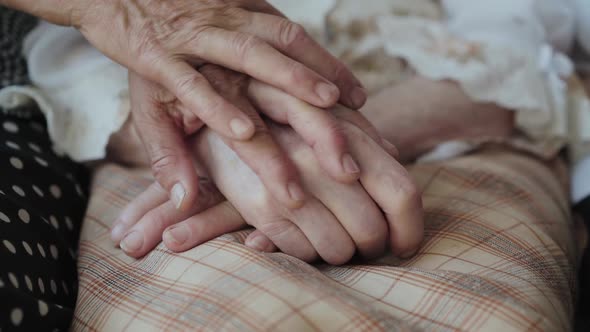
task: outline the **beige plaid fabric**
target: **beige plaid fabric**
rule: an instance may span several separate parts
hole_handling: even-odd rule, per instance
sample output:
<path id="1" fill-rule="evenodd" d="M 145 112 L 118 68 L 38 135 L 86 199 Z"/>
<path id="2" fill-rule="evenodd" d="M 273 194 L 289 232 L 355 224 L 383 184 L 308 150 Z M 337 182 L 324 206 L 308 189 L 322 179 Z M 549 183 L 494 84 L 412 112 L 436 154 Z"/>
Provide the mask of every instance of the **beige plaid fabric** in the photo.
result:
<path id="1" fill-rule="evenodd" d="M 152 181 L 142 173 L 108 165 L 97 172 L 80 245 L 79 272 L 80 280 L 78 301 L 73 330 L 135 331 L 186 330 L 230 331 L 479 331 L 565 331 L 571 329 L 577 250 L 574 243 L 567 197 L 554 169 L 532 158 L 503 150 L 481 153 L 441 163 L 414 166 L 412 172 L 423 189 L 426 214 L 426 238 L 417 257 L 402 261 L 387 257 L 371 262 L 355 262 L 345 266 L 310 265 L 280 253 L 266 254 L 254 252 L 242 245 L 246 231 L 224 236 L 182 254 L 172 254 L 161 245 L 140 261 L 128 258 L 109 241 L 108 229 L 122 207 Z"/>

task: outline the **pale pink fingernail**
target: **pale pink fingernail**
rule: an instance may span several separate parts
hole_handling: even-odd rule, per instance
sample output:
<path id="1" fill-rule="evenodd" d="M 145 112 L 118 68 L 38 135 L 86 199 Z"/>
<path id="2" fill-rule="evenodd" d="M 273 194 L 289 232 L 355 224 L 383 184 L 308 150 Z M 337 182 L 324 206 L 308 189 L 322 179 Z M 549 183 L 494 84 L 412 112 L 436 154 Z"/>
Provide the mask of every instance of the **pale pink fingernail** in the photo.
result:
<path id="1" fill-rule="evenodd" d="M 240 118 L 235 118 L 230 121 L 230 128 L 235 136 L 239 138 L 246 138 L 247 134 L 252 130 L 252 125 L 248 122 Z"/>
<path id="2" fill-rule="evenodd" d="M 138 231 L 134 231 L 126 236 L 123 240 L 120 245 L 121 249 L 127 253 L 134 253 L 141 249 L 143 245 L 144 239 L 142 235 Z"/>
<path id="3" fill-rule="evenodd" d="M 164 234 L 164 241 L 167 242 L 171 242 L 177 245 L 181 245 L 185 243 L 187 241 L 188 237 L 188 233 L 187 229 L 183 226 L 179 226 L 177 227 L 173 227 L 167 230 Z"/>
<path id="4" fill-rule="evenodd" d="M 120 223 L 114 227 L 111 231 L 111 239 L 115 242 L 116 242 L 120 241 L 125 231 L 125 226 L 122 224 Z"/>
<path id="5" fill-rule="evenodd" d="M 321 82 L 316 85 L 315 91 L 318 96 L 325 102 L 329 103 L 334 101 L 336 99 L 339 92 L 338 88 L 333 85 L 326 83 Z"/>
<path id="6" fill-rule="evenodd" d="M 350 154 L 344 154 L 342 158 L 342 166 L 345 172 L 351 174 L 355 174 L 360 172 L 359 166 L 358 165 L 354 160 Z"/>
<path id="7" fill-rule="evenodd" d="M 295 182 L 292 182 L 288 184 L 287 188 L 291 199 L 298 202 L 303 201 L 305 198 L 305 194 L 303 190 L 299 184 Z"/>
<path id="8" fill-rule="evenodd" d="M 184 187 L 181 183 L 176 183 L 173 187 L 171 191 L 171 199 L 177 209 L 180 209 L 184 200 L 186 196 L 186 191 Z"/>
<path id="9" fill-rule="evenodd" d="M 366 90 L 361 87 L 355 87 L 352 91 L 350 96 L 353 103 L 355 107 L 359 108 L 363 106 L 365 103 L 367 99 L 367 94 Z"/>

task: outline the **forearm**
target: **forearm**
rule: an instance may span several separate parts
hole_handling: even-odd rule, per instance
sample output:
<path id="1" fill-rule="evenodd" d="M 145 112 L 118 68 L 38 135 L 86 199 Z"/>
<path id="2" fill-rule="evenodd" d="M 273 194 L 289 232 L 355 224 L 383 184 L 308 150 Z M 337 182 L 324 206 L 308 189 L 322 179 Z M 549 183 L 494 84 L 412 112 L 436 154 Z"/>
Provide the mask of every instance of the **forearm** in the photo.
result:
<path id="1" fill-rule="evenodd" d="M 0 5 L 12 8 L 29 14 L 43 19 L 56 24 L 69 26 L 72 25 L 72 16 L 74 11 L 73 8 L 79 0 L 0 0 Z"/>
<path id="2" fill-rule="evenodd" d="M 383 137 L 395 144 L 400 150 L 402 160 L 411 160 L 433 148 L 444 141 L 492 137 L 506 137 L 511 134 L 514 126 L 514 113 L 510 110 L 491 104 L 474 103 L 455 83 L 444 81 L 434 81 L 419 77 L 410 80 L 385 90 L 376 95 L 371 97 L 362 112 L 375 126 Z"/>

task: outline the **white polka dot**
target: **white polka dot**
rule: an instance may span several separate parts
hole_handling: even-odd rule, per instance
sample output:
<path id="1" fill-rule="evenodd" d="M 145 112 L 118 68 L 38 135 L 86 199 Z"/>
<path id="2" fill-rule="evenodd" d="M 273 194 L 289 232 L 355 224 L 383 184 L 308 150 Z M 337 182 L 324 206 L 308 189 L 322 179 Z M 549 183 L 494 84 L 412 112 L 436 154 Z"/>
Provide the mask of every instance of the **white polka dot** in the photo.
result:
<path id="1" fill-rule="evenodd" d="M 10 160 L 11 165 L 17 169 L 23 169 L 24 166 L 22 161 L 19 158 L 15 157 L 11 157 Z"/>
<path id="2" fill-rule="evenodd" d="M 19 131 L 19 127 L 13 122 L 9 121 L 5 121 L 3 124 L 3 128 L 7 131 L 11 133 L 16 133 Z"/>
<path id="3" fill-rule="evenodd" d="M 66 226 L 68 229 L 68 230 L 72 231 L 74 226 L 73 227 L 73 223 L 72 221 L 69 217 L 65 217 L 65 220 Z"/>
<path id="4" fill-rule="evenodd" d="M 41 316 L 46 316 L 49 310 L 49 308 L 47 304 L 44 301 L 40 300 L 38 302 L 39 312 Z"/>
<path id="5" fill-rule="evenodd" d="M 33 190 L 37 193 L 35 194 L 39 195 L 40 197 L 44 197 L 44 194 L 40 188 L 35 185 L 32 186 Z"/>
<path id="6" fill-rule="evenodd" d="M 15 150 L 20 150 L 20 146 L 17 144 L 11 141 L 6 141 L 5 144 L 9 147 Z"/>
<path id="7" fill-rule="evenodd" d="M 20 326 L 21 323 L 24 315 L 22 310 L 20 308 L 16 308 L 12 310 L 10 315 L 12 324 L 15 326 Z"/>
<path id="8" fill-rule="evenodd" d="M 30 148 L 32 150 L 38 153 L 41 153 L 41 149 L 37 144 L 33 143 L 29 143 L 28 145 Z"/>
<path id="9" fill-rule="evenodd" d="M 42 293 L 46 292 L 45 291 L 45 289 L 43 281 L 41 278 L 38 278 L 38 285 L 41 292 Z"/>
<path id="10" fill-rule="evenodd" d="M 50 251 L 52 256 L 54 259 L 58 259 L 58 250 L 56 246 L 55 245 L 51 245 L 50 247 Z"/>
<path id="11" fill-rule="evenodd" d="M 46 167 L 48 166 L 48 162 L 45 160 L 39 157 L 35 156 L 34 158 L 36 162 L 40 164 L 41 166 Z"/>
<path id="12" fill-rule="evenodd" d="M 3 240 L 3 243 L 6 248 L 13 254 L 16 254 L 16 249 L 13 244 L 9 241 L 7 240 Z"/>
<path id="13" fill-rule="evenodd" d="M 55 229 L 59 229 L 59 226 L 58 221 L 56 217 L 52 215 L 51 217 L 50 215 L 50 220 L 51 224 Z"/>
<path id="14" fill-rule="evenodd" d="M 49 224 L 49 222 L 46 218 L 42 217 L 42 220 L 47 224 Z"/>
<path id="15" fill-rule="evenodd" d="M 43 258 L 47 257 L 46 256 L 45 250 L 44 249 L 39 242 L 37 245 L 38 250 Z"/>
<path id="16" fill-rule="evenodd" d="M 25 282 L 26 284 L 28 289 L 30 290 L 28 291 L 33 291 L 33 285 L 31 279 L 26 275 L 24 276 Z"/>
<path id="17" fill-rule="evenodd" d="M 82 189 L 79 184 L 76 184 L 75 187 L 77 193 L 80 197 L 84 197 L 84 193 L 83 193 Z"/>
<path id="18" fill-rule="evenodd" d="M 19 284 L 18 280 L 14 274 L 13 273 L 9 273 L 8 276 L 10 281 L 15 288 L 19 288 Z"/>
<path id="19" fill-rule="evenodd" d="M 55 281 L 53 280 L 51 280 L 50 283 L 51 291 L 55 294 L 57 294 L 57 285 Z"/>
<path id="20" fill-rule="evenodd" d="M 62 281 L 62 286 L 66 295 L 69 295 L 69 290 L 67 285 L 65 281 Z"/>
<path id="21" fill-rule="evenodd" d="M 33 255 L 33 251 L 29 244 L 27 242 L 23 241 L 22 240 L 22 245 L 25 250 L 28 254 L 32 256 Z"/>
<path id="22" fill-rule="evenodd" d="M 50 187 L 50 191 L 53 196 L 57 199 L 59 199 L 60 198 L 62 194 L 61 189 L 59 186 L 55 185 L 51 185 Z"/>
<path id="23" fill-rule="evenodd" d="M 3 288 L 5 285 L 3 280 L 1 278 L 0 280 L 0 288 Z"/>
<path id="24" fill-rule="evenodd" d="M 0 189 L 0 194 L 5 195 L 5 193 L 1 190 Z"/>
<path id="25" fill-rule="evenodd" d="M 25 192 L 18 186 L 14 185 L 12 187 L 13 191 L 19 195 L 20 196 L 24 197 L 25 196 Z"/>
<path id="26" fill-rule="evenodd" d="M 0 212 L 0 220 L 1 220 L 7 223 L 10 223 L 10 220 L 4 213 Z"/>
<path id="27" fill-rule="evenodd" d="M 71 257 L 75 260 L 76 258 L 76 253 L 70 248 L 68 248 L 68 251 Z"/>
<path id="28" fill-rule="evenodd" d="M 28 212 L 29 211 L 23 210 L 25 209 L 21 209 L 18 211 L 18 215 L 21 220 L 25 223 L 29 223 L 30 221 L 30 216 Z"/>

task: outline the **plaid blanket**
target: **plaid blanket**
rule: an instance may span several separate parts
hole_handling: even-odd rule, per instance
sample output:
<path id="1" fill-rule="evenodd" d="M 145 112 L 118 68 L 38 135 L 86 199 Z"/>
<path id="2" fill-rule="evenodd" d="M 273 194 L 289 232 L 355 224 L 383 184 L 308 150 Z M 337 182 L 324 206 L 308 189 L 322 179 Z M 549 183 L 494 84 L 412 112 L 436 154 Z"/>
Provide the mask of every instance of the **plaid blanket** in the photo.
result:
<path id="1" fill-rule="evenodd" d="M 354 262 L 345 266 L 310 265 L 280 253 L 259 253 L 242 246 L 248 230 L 223 236 L 182 254 L 171 253 L 162 245 L 141 260 L 129 259 L 109 241 L 108 229 L 123 206 L 152 181 L 145 171 L 131 170 L 112 165 L 103 166 L 96 173 L 79 251 L 79 295 L 72 330 L 146 331 L 175 330 L 246 331 L 456 331 L 566 331 L 572 328 L 577 252 L 573 235 L 565 186 L 559 180 L 559 168 L 530 157 L 505 150 L 487 151 L 445 162 L 413 166 L 412 173 L 422 187 L 426 214 L 426 237 L 420 252 L 408 261 L 387 257 L 371 262 Z"/>

